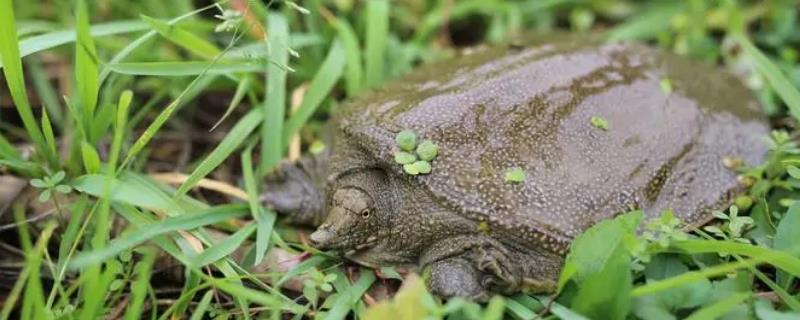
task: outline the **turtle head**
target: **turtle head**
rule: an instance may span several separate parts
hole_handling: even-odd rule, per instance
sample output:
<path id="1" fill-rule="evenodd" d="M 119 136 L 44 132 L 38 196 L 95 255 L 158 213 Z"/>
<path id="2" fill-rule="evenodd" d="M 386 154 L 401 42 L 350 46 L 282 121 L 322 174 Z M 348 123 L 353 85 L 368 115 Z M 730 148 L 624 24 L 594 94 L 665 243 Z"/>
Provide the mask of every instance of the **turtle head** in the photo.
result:
<path id="1" fill-rule="evenodd" d="M 388 188 L 388 180 L 384 174 L 375 170 L 368 171 L 354 174 L 343 181 L 344 183 L 334 187 L 329 197 L 327 215 L 325 220 L 310 237 L 315 247 L 322 249 L 336 249 L 344 251 L 360 250 L 373 246 L 391 226 L 392 207 L 390 203 Z"/>

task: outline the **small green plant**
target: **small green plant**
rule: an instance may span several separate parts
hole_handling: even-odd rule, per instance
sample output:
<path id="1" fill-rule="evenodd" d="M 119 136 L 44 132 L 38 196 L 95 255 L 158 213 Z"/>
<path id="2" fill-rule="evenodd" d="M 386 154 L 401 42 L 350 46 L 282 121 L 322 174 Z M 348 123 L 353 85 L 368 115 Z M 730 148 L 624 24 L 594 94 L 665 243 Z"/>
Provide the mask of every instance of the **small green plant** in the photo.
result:
<path id="1" fill-rule="evenodd" d="M 46 176 L 40 179 L 39 178 L 35 178 L 30 181 L 31 186 L 42 190 L 37 199 L 41 202 L 45 202 L 49 201 L 55 192 L 66 194 L 70 193 L 72 191 L 72 187 L 69 185 L 60 183 L 64 180 L 66 174 L 64 171 L 60 171 L 55 174 L 51 176 Z"/>
<path id="2" fill-rule="evenodd" d="M 413 131 L 409 130 L 403 130 L 396 135 L 395 141 L 398 147 L 402 150 L 408 152 L 413 152 L 416 146 L 416 139 L 417 139 L 416 135 Z"/>
<path id="3" fill-rule="evenodd" d="M 657 218 L 650 219 L 645 223 L 644 230 L 639 238 L 630 247 L 631 254 L 638 259 L 639 262 L 645 263 L 649 263 L 653 254 L 667 248 L 673 243 L 677 241 L 684 241 L 689 238 L 688 234 L 681 228 L 681 222 L 674 214 L 672 210 L 666 210 Z M 635 267 L 641 267 L 641 265 L 635 265 Z"/>
<path id="4" fill-rule="evenodd" d="M 672 83 L 670 79 L 666 78 L 660 80 L 660 87 L 663 92 L 667 94 L 671 93 L 673 90 Z"/>
<path id="5" fill-rule="evenodd" d="M 311 269 L 308 273 L 308 278 L 303 283 L 303 287 L 302 291 L 304 296 L 315 306 L 319 298 L 319 291 L 329 293 L 333 291 L 333 287 L 332 283 L 337 279 L 337 275 L 333 273 L 325 274 L 315 269 Z"/>
<path id="6" fill-rule="evenodd" d="M 711 225 L 706 226 L 702 229 L 711 233 L 717 237 L 727 240 L 731 240 L 743 243 L 750 244 L 750 240 L 742 236 L 744 232 L 750 227 L 754 225 L 754 220 L 748 216 L 739 216 L 739 210 L 737 206 L 733 204 L 729 209 L 727 214 L 719 210 L 712 211 L 712 215 L 716 218 L 722 221 L 721 226 Z"/>
<path id="7" fill-rule="evenodd" d="M 525 172 L 522 168 L 518 167 L 514 167 L 506 171 L 505 176 L 505 181 L 511 183 L 519 183 L 524 182 L 526 176 Z"/>
<path id="8" fill-rule="evenodd" d="M 417 136 L 412 130 L 403 130 L 396 135 L 395 142 L 400 149 L 394 153 L 394 158 L 395 162 L 403 166 L 404 172 L 410 175 L 415 176 L 421 174 L 428 174 L 433 170 L 430 162 L 438 156 L 438 147 L 432 140 L 425 140 L 417 146 Z"/>
<path id="9" fill-rule="evenodd" d="M 416 152 L 420 159 L 424 161 L 432 161 L 438 154 L 438 146 L 430 140 L 425 140 L 416 148 Z"/>
<path id="10" fill-rule="evenodd" d="M 604 131 L 608 131 L 609 127 L 608 121 L 604 118 L 597 116 L 592 116 L 590 120 L 591 124 L 595 127 Z"/>
<path id="11" fill-rule="evenodd" d="M 243 14 L 240 11 L 228 9 L 224 9 L 220 8 L 221 13 L 214 16 L 214 17 L 222 21 L 214 27 L 215 32 L 231 32 L 237 29 L 241 23 Z"/>

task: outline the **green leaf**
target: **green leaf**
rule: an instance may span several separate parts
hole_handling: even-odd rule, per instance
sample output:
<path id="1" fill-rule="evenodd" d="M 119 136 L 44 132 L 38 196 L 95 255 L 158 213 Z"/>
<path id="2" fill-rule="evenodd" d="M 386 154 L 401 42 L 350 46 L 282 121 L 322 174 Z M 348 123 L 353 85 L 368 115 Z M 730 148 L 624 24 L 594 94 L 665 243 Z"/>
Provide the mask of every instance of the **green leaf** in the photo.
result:
<path id="1" fill-rule="evenodd" d="M 758 319 L 781 320 L 791 320 L 800 319 L 800 312 L 793 312 L 779 311 L 775 310 L 771 303 L 767 300 L 763 299 L 759 299 L 754 303 L 754 307 L 756 315 Z"/>
<path id="2" fill-rule="evenodd" d="M 425 140 L 417 146 L 416 151 L 417 155 L 419 156 L 421 160 L 428 161 L 432 161 L 438 154 L 438 146 L 430 140 Z"/>
<path id="3" fill-rule="evenodd" d="M 789 253 L 797 257 L 800 256 L 800 203 L 794 203 L 783 217 L 777 227 L 773 242 L 773 248 L 779 250 Z M 777 270 L 776 274 L 777 282 L 781 287 L 788 290 L 791 285 L 793 277 L 785 271 Z"/>
<path id="4" fill-rule="evenodd" d="M 75 48 L 75 78 L 78 94 L 79 107 L 82 111 L 85 128 L 89 128 L 94 117 L 94 113 L 97 103 L 98 90 L 99 90 L 97 65 L 99 61 L 93 39 L 90 33 L 90 23 L 86 4 L 84 0 L 78 0 L 75 14 L 76 18 L 76 36 L 77 42 Z"/>
<path id="5" fill-rule="evenodd" d="M 663 78 L 659 83 L 662 91 L 667 94 L 671 93 L 673 90 L 672 82 L 667 78 Z"/>
<path id="6" fill-rule="evenodd" d="M 94 174 L 99 172 L 100 168 L 100 160 L 99 156 L 93 146 L 84 140 L 81 144 L 81 152 L 84 165 L 85 169 L 88 174 Z"/>
<path id="7" fill-rule="evenodd" d="M 164 211 L 173 216 L 177 211 L 183 213 L 184 209 L 180 207 L 178 203 L 162 192 L 143 183 L 132 174 L 126 173 L 121 177 L 111 181 L 111 191 L 110 195 L 112 201 L 131 205 L 153 210 Z M 96 197 L 102 197 L 105 184 L 109 178 L 105 175 L 91 174 L 78 177 L 72 184 L 78 191 L 92 195 Z"/>
<path id="8" fill-rule="evenodd" d="M 795 277 L 800 276 L 800 258 L 790 254 L 780 251 L 748 244 L 727 241 L 707 240 L 684 240 L 686 241 L 677 242 L 671 245 L 676 248 L 692 254 L 701 253 L 722 253 L 735 254 L 752 257 L 759 261 L 764 261 L 787 272 Z"/>
<path id="9" fill-rule="evenodd" d="M 76 41 L 76 31 L 73 29 L 67 29 L 25 38 L 19 41 L 19 47 L 20 57 L 25 57 L 31 54 L 49 49 L 72 42 Z M 90 32 L 91 36 L 96 37 L 140 31 L 148 28 L 147 24 L 143 22 L 135 20 L 121 20 L 112 22 L 97 24 L 91 27 Z M 5 64 L 0 64 L 1 69 Z"/>
<path id="10" fill-rule="evenodd" d="M 515 183 L 519 183 L 524 182 L 526 176 L 525 172 L 522 168 L 518 167 L 514 167 L 506 171 L 505 176 L 505 180 L 506 182 Z"/>
<path id="11" fill-rule="evenodd" d="M 30 181 L 31 186 L 42 189 L 47 187 L 47 184 L 41 179 L 35 178 L 31 180 Z"/>
<path id="12" fill-rule="evenodd" d="M 258 72 L 264 69 L 264 64 L 251 61 L 235 61 L 227 60 L 225 61 L 178 61 L 156 62 L 135 62 L 108 64 L 107 67 L 111 70 L 120 74 L 158 76 L 185 76 L 207 74 L 211 75 L 218 74 L 228 74 L 240 72 Z"/>
<path id="13" fill-rule="evenodd" d="M 366 3 L 366 10 L 364 11 L 366 16 L 366 56 L 365 60 L 366 70 L 365 75 L 367 87 L 375 87 L 382 83 L 385 76 L 385 54 L 389 30 L 389 2 L 385 0 L 371 0 Z"/>
<path id="14" fill-rule="evenodd" d="M 636 211 L 608 220 L 602 221 L 575 238 L 565 262 L 565 266 L 557 285 L 560 292 L 570 280 L 577 285 L 569 288 L 576 291 L 572 300 L 574 309 L 582 314 L 591 318 L 624 319 L 630 308 L 631 277 L 630 258 L 626 248 L 626 242 L 635 238 L 635 231 L 643 216 L 642 211 Z M 607 294 L 610 287 L 615 288 L 615 294 L 611 295 Z"/>
<path id="15" fill-rule="evenodd" d="M 595 127 L 602 130 L 607 131 L 609 127 L 608 122 L 607 120 L 601 117 L 596 116 L 592 116 L 590 120 L 591 124 Z"/>
<path id="16" fill-rule="evenodd" d="M 413 131 L 409 130 L 403 130 L 396 135 L 395 141 L 398 146 L 403 150 L 409 152 L 413 152 L 415 149 L 417 144 L 416 141 L 416 135 Z"/>
<path id="17" fill-rule="evenodd" d="M 280 285 L 284 283 L 290 279 L 307 271 L 319 265 L 328 259 L 324 256 L 320 255 L 316 255 L 302 262 L 281 276 L 276 285 Z"/>
<path id="18" fill-rule="evenodd" d="M 634 311 L 637 316 L 644 319 L 655 319 L 664 317 L 668 314 L 671 318 L 672 311 L 683 309 L 696 307 L 706 303 L 712 289 L 711 283 L 708 279 L 701 277 L 694 281 L 683 284 L 657 293 L 658 294 L 637 297 L 634 306 Z M 648 283 L 658 281 L 685 274 L 689 271 L 688 267 L 680 261 L 679 257 L 675 255 L 659 254 L 654 257 L 648 264 L 645 273 Z"/>
<path id="19" fill-rule="evenodd" d="M 152 28 L 165 38 L 174 43 L 182 47 L 195 55 L 211 60 L 222 52 L 217 46 L 201 37 L 194 34 L 185 29 L 161 20 L 149 17 L 145 15 L 139 16 Z"/>
<path id="20" fill-rule="evenodd" d="M 252 223 L 221 241 L 206 249 L 193 259 L 191 266 L 197 268 L 202 267 L 228 256 L 238 248 L 241 247 L 243 242 L 256 230 L 257 224 L 252 224 Z"/>
<path id="21" fill-rule="evenodd" d="M 414 164 L 416 163 L 410 163 L 412 164 L 407 164 L 403 165 L 404 172 L 410 175 L 415 176 L 419 174 L 419 167 Z"/>
<path id="22" fill-rule="evenodd" d="M 426 161 L 417 161 L 413 163 L 413 165 L 416 169 L 416 171 L 420 174 L 428 174 L 430 173 L 432 169 L 430 163 Z"/>
<path id="23" fill-rule="evenodd" d="M 235 93 L 222 117 L 215 123 L 209 131 L 214 131 L 235 109 L 241 102 L 247 92 L 250 88 L 253 77 L 249 75 L 244 75 L 238 84 Z"/>
<path id="24" fill-rule="evenodd" d="M 208 290 L 203 296 L 195 309 L 194 309 L 190 320 L 200 320 L 204 319 L 203 315 L 204 316 L 210 305 L 211 300 L 214 296 L 214 290 Z"/>
<path id="25" fill-rule="evenodd" d="M 270 13 L 267 17 L 267 28 L 269 35 L 267 39 L 271 63 L 266 66 L 267 75 L 266 94 L 263 106 L 264 119 L 261 128 L 261 163 L 259 167 L 262 175 L 279 162 L 283 154 L 283 128 L 286 105 L 286 94 L 287 68 L 289 57 L 288 53 L 289 45 L 289 31 L 288 22 L 283 15 L 276 13 Z"/>
<path id="26" fill-rule="evenodd" d="M 129 108 L 133 95 L 132 91 L 126 90 L 121 93 L 117 106 L 114 122 L 114 126 L 112 142 L 108 163 L 109 167 L 116 173 L 116 166 L 120 156 L 128 122 L 128 118 Z"/>
<path id="27" fill-rule="evenodd" d="M 601 268 L 585 274 L 578 285 L 577 292 L 572 300 L 571 307 L 576 311 L 592 319 L 625 319 L 629 311 L 631 302 L 629 297 L 632 287 L 632 277 L 630 267 L 630 257 L 626 249 L 621 243 L 617 243 L 613 251 L 601 261 Z M 614 294 L 608 294 L 608 288 L 614 287 Z"/>
<path id="28" fill-rule="evenodd" d="M 346 63 L 344 75 L 347 94 L 348 97 L 353 97 L 364 87 L 363 80 L 364 73 L 362 63 L 362 56 L 357 36 L 348 22 L 344 19 L 337 18 L 334 24 L 338 32 L 339 38 L 344 48 L 345 52 Z"/>
<path id="29" fill-rule="evenodd" d="M 242 165 L 243 177 L 246 191 L 248 195 L 248 202 L 251 214 L 258 224 L 255 250 L 255 256 L 253 261 L 253 265 L 257 265 L 261 263 L 266 252 L 269 246 L 269 241 L 275 220 L 275 214 L 272 212 L 266 212 L 259 201 L 255 174 L 252 162 L 252 148 L 247 148 L 242 154 Z"/>
<path id="30" fill-rule="evenodd" d="M 401 151 L 397 151 L 399 152 L 395 152 L 394 157 L 395 162 L 402 165 L 414 163 L 417 159 L 417 157 L 413 154 L 407 152 Z"/>
<path id="31" fill-rule="evenodd" d="M 301 104 L 288 120 L 283 130 L 283 142 L 287 145 L 292 136 L 304 125 L 329 94 L 341 76 L 344 68 L 345 60 L 345 53 L 340 41 L 335 41 L 331 47 L 328 54 L 311 81 L 309 88 L 302 100 Z"/>
<path id="32" fill-rule="evenodd" d="M 375 280 L 375 276 L 371 270 L 362 268 L 359 274 L 359 278 L 356 283 L 349 287 L 345 292 L 341 292 L 341 294 L 330 310 L 322 320 L 334 320 L 343 319 L 351 309 L 354 304 L 360 300 L 362 296 Z"/>
<path id="33" fill-rule="evenodd" d="M 739 293 L 719 301 L 694 312 L 685 319 L 690 320 L 710 320 L 717 319 L 730 312 L 732 308 L 740 305 L 747 299 L 751 297 L 751 293 Z"/>
<path id="34" fill-rule="evenodd" d="M 148 290 L 150 287 L 150 275 L 152 274 L 153 266 L 156 256 L 156 250 L 144 250 L 144 254 L 142 258 L 133 269 L 134 274 L 136 277 L 131 283 L 131 297 L 129 301 L 128 306 L 125 311 L 124 320 L 134 320 L 142 318 L 142 312 L 144 309 L 144 300 L 147 296 Z"/>
<path id="35" fill-rule="evenodd" d="M 670 28 L 673 16 L 681 12 L 687 7 L 687 3 L 683 1 L 667 1 L 665 2 L 655 2 L 651 5 L 637 13 L 634 17 L 610 29 L 607 33 L 607 40 L 613 41 L 655 38 L 658 34 Z"/>
<path id="36" fill-rule="evenodd" d="M 47 109 L 42 109 L 42 114 L 41 123 L 44 137 L 48 147 L 49 152 L 53 154 L 57 154 L 56 139 L 54 133 L 48 113 Z"/>
<path id="37" fill-rule="evenodd" d="M 130 232 L 113 240 L 104 247 L 93 251 L 80 253 L 70 262 L 70 268 L 75 269 L 80 269 L 90 265 L 104 261 L 151 239 L 164 234 L 181 230 L 190 230 L 224 221 L 234 218 L 245 216 L 247 213 L 246 208 L 240 205 L 222 205 L 205 210 L 201 212 L 173 217 L 170 217 L 160 221 L 143 225 L 137 226 L 135 232 Z"/>
<path id="38" fill-rule="evenodd" d="M 238 122 L 228 133 L 218 145 L 197 167 L 177 190 L 174 197 L 178 197 L 184 194 L 212 171 L 230 156 L 239 146 L 255 129 L 262 121 L 263 115 L 261 109 L 253 109 Z"/>
<path id="39" fill-rule="evenodd" d="M 42 132 L 36 121 L 29 103 L 23 73 L 14 15 L 14 9 L 11 0 L 0 0 L 0 60 L 5 67 L 3 70 L 6 82 L 13 102 L 21 118 L 26 131 L 34 143 L 38 152 L 46 158 L 52 167 L 56 167 L 57 159 L 55 154 L 50 152 Z"/>
<path id="40" fill-rule="evenodd" d="M 786 104 L 790 113 L 795 119 L 800 120 L 800 92 L 784 74 L 780 70 L 777 66 L 744 36 L 736 33 L 735 38 L 742 48 L 753 60 L 759 71 L 766 79 L 770 85 Z"/>

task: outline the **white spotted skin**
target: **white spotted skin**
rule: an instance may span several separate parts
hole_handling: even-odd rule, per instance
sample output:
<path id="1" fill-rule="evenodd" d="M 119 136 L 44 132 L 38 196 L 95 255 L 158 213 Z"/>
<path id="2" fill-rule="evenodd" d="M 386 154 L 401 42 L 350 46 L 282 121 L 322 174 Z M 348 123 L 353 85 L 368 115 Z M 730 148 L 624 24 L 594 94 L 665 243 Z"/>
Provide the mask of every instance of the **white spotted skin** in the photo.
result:
<path id="1" fill-rule="evenodd" d="M 438 64 L 426 66 L 408 76 L 347 105 L 334 121 L 339 131 L 338 148 L 351 150 L 333 157 L 330 176 L 337 177 L 347 167 L 366 165 L 384 169 L 397 190 L 392 244 L 384 244 L 369 250 L 406 250 L 402 255 L 411 258 L 433 239 L 476 232 L 472 226 L 485 220 L 491 237 L 525 257 L 544 252 L 563 255 L 572 239 L 593 224 L 634 208 L 643 209 L 650 218 L 671 207 L 679 218 L 691 223 L 706 221 L 710 210 L 725 204 L 740 188 L 735 173 L 724 167 L 723 158 L 734 155 L 753 165 L 762 161 L 767 150 L 761 139 L 769 129 L 753 96 L 738 80 L 717 68 L 635 44 L 600 44 L 568 39 L 521 48 L 491 47 Z M 406 128 L 415 131 L 421 139 L 432 139 L 439 147 L 439 155 L 432 163 L 433 170 L 429 175 L 409 176 L 394 161 L 395 135 Z M 504 181 L 505 171 L 518 166 L 526 172 L 525 181 L 517 184 Z M 589 119 L 596 116 L 608 121 L 607 131 L 593 126 Z M 452 215 L 449 219 L 462 221 L 438 224 L 424 222 L 442 219 L 442 211 Z M 662 91 L 661 79 L 670 79 L 672 92 Z"/>

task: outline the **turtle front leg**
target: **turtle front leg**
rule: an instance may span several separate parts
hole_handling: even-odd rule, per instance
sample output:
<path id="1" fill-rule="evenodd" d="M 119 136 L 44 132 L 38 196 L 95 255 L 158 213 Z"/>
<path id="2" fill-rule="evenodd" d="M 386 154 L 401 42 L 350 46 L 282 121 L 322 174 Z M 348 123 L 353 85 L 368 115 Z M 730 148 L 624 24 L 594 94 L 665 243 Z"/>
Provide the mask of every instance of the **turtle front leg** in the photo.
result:
<path id="1" fill-rule="evenodd" d="M 522 269 L 511 261 L 511 253 L 499 242 L 489 237 L 481 235 L 466 235 L 446 239 L 438 242 L 423 254 L 420 261 L 423 267 L 430 271 L 428 285 L 433 292 L 445 298 L 460 296 L 480 301 L 484 301 L 490 297 L 492 293 L 510 294 L 519 291 L 522 285 Z"/>
<path id="2" fill-rule="evenodd" d="M 492 294 L 485 289 L 481 282 L 482 273 L 475 268 L 471 262 L 461 257 L 455 257 L 434 262 L 428 266 L 430 274 L 427 280 L 427 285 L 433 293 L 443 298 L 462 297 L 477 301 L 487 301 Z"/>
<path id="3" fill-rule="evenodd" d="M 325 167 L 328 157 L 327 152 L 317 155 L 309 155 L 296 162 L 284 161 L 275 169 L 266 176 L 261 200 L 269 207 L 285 215 L 289 223 L 313 226 L 318 226 L 325 218 L 325 189 Z"/>

